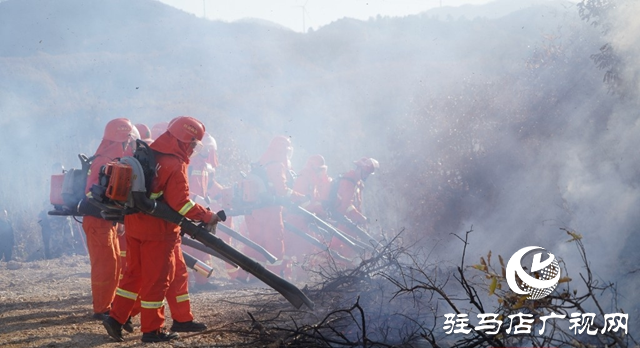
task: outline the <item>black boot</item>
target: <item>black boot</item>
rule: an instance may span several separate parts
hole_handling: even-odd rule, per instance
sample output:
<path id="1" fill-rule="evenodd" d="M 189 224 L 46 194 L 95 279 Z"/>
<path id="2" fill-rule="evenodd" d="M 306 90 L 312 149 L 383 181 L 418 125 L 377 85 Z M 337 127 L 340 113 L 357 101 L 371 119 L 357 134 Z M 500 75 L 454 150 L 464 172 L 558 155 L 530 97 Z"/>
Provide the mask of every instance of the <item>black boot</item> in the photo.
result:
<path id="1" fill-rule="evenodd" d="M 181 322 L 174 320 L 170 330 L 174 332 L 199 332 L 203 331 L 207 329 L 207 327 L 205 324 L 193 321 L 183 322 Z"/>
<path id="2" fill-rule="evenodd" d="M 123 342 L 124 340 L 123 336 L 122 335 L 122 329 L 123 325 L 118 322 L 113 318 L 110 316 L 103 320 L 103 325 L 107 331 L 108 334 L 115 340 L 119 342 Z"/>
<path id="3" fill-rule="evenodd" d="M 166 342 L 175 339 L 179 338 L 179 334 L 172 332 L 166 332 L 163 328 L 152 332 L 143 333 L 141 340 L 143 342 Z"/>
<path id="4" fill-rule="evenodd" d="M 131 319 L 131 317 L 129 317 L 127 321 L 122 325 L 122 328 L 129 333 L 133 333 L 134 329 Z"/>

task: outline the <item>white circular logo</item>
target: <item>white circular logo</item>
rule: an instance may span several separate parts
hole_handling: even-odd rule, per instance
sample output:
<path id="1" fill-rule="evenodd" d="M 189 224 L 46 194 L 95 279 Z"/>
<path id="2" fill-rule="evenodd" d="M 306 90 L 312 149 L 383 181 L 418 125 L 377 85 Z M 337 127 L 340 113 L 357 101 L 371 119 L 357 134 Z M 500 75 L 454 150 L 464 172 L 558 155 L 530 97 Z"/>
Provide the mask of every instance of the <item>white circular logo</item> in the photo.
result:
<path id="1" fill-rule="evenodd" d="M 560 268 L 558 262 L 553 254 L 547 252 L 544 248 L 536 246 L 530 246 L 518 250 L 509 260 L 506 269 L 506 279 L 511 290 L 518 294 L 524 295 L 529 294 L 528 299 L 536 300 L 548 296 L 556 287 L 560 278 Z M 545 260 L 541 260 L 541 252 L 534 254 L 529 274 L 523 269 L 522 262 L 523 257 L 535 250 L 545 251 L 548 256 Z M 519 281 L 516 280 L 516 274 L 518 275 Z"/>

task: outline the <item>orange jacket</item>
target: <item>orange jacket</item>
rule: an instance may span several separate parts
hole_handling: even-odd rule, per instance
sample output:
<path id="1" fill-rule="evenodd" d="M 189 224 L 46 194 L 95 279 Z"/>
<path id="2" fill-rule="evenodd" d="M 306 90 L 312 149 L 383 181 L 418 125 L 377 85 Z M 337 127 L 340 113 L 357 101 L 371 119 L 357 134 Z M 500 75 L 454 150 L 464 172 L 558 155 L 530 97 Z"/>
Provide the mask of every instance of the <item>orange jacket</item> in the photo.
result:
<path id="1" fill-rule="evenodd" d="M 189 161 L 187 144 L 182 143 L 166 132 L 152 143 L 151 148 L 156 151 L 156 160 L 158 167 L 157 173 L 152 185 L 152 198 L 161 199 L 173 209 L 191 220 L 209 222 L 213 217 L 214 213 L 189 199 L 189 188 L 187 172 Z M 127 233 L 136 238 L 143 240 L 176 240 L 180 230 L 179 226 L 164 220 L 140 213 L 125 216 L 125 223 L 127 227 Z"/>

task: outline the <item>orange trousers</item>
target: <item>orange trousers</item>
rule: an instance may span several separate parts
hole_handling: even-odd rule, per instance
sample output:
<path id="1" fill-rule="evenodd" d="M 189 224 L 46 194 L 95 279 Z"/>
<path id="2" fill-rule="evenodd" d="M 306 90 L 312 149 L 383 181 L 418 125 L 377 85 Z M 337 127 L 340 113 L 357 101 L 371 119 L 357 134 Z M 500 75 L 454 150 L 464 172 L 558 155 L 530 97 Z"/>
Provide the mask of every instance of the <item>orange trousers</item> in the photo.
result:
<path id="1" fill-rule="evenodd" d="M 120 252 L 116 228 L 112 222 L 102 219 L 85 215 L 83 219 L 83 229 L 86 235 L 88 249 L 91 267 L 91 284 L 93 308 L 94 313 L 103 313 L 109 311 L 118 285 L 121 266 L 120 259 Z"/>
<path id="2" fill-rule="evenodd" d="M 265 263 L 267 269 L 280 276 L 289 277 L 291 269 L 288 267 L 289 259 L 285 259 L 284 228 L 282 217 L 282 208 L 278 206 L 276 207 L 268 207 L 255 210 L 250 214 L 245 216 L 248 238 L 261 246 L 279 260 L 274 264 L 270 264 L 266 261 L 264 256 L 250 248 L 245 248 L 246 255 L 260 262 Z"/>
<path id="3" fill-rule="evenodd" d="M 181 244 L 179 242 L 174 249 L 174 254 L 176 261 L 174 276 L 174 278 L 169 287 L 166 298 L 171 314 L 172 319 L 181 322 L 185 322 L 192 321 L 194 318 L 191 311 L 188 284 L 189 274 L 182 252 Z"/>
<path id="4" fill-rule="evenodd" d="M 178 239 L 174 242 L 140 240 L 127 235 L 127 265 L 122 279 L 116 293 L 111 312 L 111 316 L 121 324 L 125 323 L 129 317 L 140 313 L 141 330 L 143 333 L 156 331 L 165 325 L 164 302 L 165 296 L 171 312 L 171 316 L 176 321 L 185 322 L 193 320 L 193 315 L 190 308 L 190 301 L 188 291 L 188 274 Z"/>

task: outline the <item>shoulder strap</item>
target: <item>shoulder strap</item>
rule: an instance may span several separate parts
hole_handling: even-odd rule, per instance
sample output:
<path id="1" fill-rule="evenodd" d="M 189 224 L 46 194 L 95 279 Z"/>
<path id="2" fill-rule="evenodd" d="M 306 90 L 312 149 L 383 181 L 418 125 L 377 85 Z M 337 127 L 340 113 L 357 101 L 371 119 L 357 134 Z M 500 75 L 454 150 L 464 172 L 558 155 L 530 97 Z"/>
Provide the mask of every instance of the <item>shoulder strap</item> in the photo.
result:
<path id="1" fill-rule="evenodd" d="M 136 140 L 137 146 L 133 156 L 141 165 L 143 170 L 145 181 L 145 186 L 147 193 L 147 198 L 151 193 L 151 187 L 152 181 L 156 174 L 156 162 L 155 158 L 156 152 L 155 150 L 151 149 L 147 143 L 141 140 Z"/>

